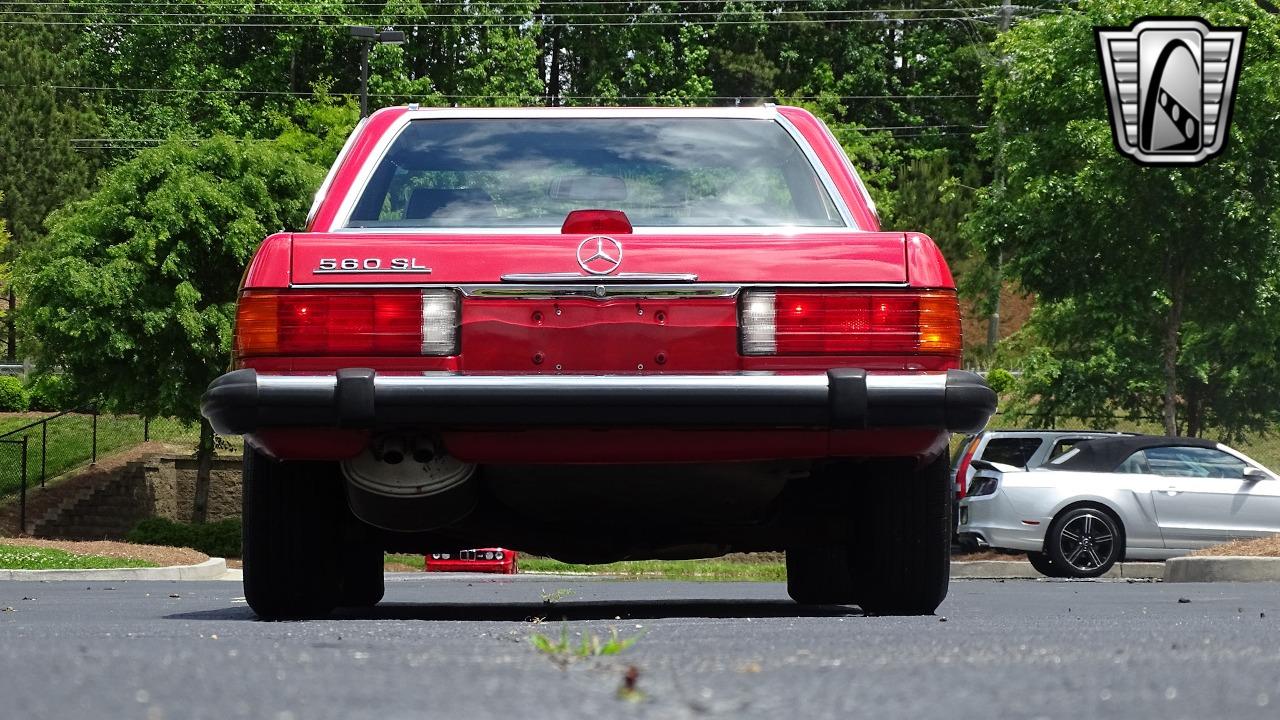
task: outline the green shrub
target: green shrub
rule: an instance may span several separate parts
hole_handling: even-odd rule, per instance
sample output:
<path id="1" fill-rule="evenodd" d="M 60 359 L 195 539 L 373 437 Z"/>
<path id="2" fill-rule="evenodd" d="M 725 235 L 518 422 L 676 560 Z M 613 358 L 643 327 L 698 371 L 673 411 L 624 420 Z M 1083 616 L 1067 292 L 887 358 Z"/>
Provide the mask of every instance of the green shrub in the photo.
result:
<path id="1" fill-rule="evenodd" d="M 988 372 L 986 379 L 989 386 L 998 394 L 1003 394 L 1012 389 L 1016 385 L 1017 381 L 1016 377 L 1007 370 L 997 368 Z"/>
<path id="2" fill-rule="evenodd" d="M 0 411 L 9 412 L 22 412 L 27 410 L 29 405 L 29 396 L 21 381 L 18 377 L 7 375 L 0 375 Z"/>
<path id="3" fill-rule="evenodd" d="M 241 520 L 233 518 L 211 523 L 199 524 L 181 523 L 158 517 L 141 520 L 125 538 L 131 543 L 192 548 L 212 557 L 241 557 Z"/>
<path id="4" fill-rule="evenodd" d="M 68 397 L 69 391 L 68 385 L 60 375 L 40 375 L 30 380 L 26 388 L 29 395 L 29 409 L 38 411 L 59 412 L 71 408 L 71 402 Z"/>

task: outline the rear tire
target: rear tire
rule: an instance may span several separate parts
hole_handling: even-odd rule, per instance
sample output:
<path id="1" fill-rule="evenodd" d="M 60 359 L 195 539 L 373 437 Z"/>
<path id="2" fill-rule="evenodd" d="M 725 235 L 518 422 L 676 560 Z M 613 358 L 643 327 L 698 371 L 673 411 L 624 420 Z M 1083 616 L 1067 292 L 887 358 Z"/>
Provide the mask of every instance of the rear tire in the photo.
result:
<path id="1" fill-rule="evenodd" d="M 1034 569 L 1047 577 L 1054 578 L 1062 578 L 1068 576 L 1054 562 L 1048 555 L 1042 552 L 1030 551 L 1026 553 L 1028 560 Z"/>
<path id="2" fill-rule="evenodd" d="M 342 589 L 342 524 L 348 514 L 341 479 L 335 465 L 303 462 L 277 462 L 246 444 L 243 469 L 243 578 L 246 601 L 261 620 L 279 620 L 324 617 L 338 604 Z"/>
<path id="3" fill-rule="evenodd" d="M 858 497 L 847 558 L 856 602 L 866 613 L 878 615 L 931 615 L 945 598 L 949 586 L 952 490 L 947 456 L 943 454 L 917 469 L 903 462 L 879 464 L 858 485 Z"/>
<path id="4" fill-rule="evenodd" d="M 377 605 L 385 594 L 384 571 L 384 555 L 382 549 L 376 545 L 360 544 L 347 547 L 342 554 L 343 559 L 340 596 L 338 604 L 345 607 L 354 607 L 367 608 Z"/>
<path id="5" fill-rule="evenodd" d="M 1119 560 L 1125 546 L 1123 526 L 1109 512 L 1093 505 L 1076 507 L 1059 514 L 1050 525 L 1045 542 L 1047 555 L 1066 577 L 1081 578 L 1090 578 L 1102 576 Z"/>
<path id="6" fill-rule="evenodd" d="M 799 604 L 813 605 L 850 604 L 854 602 L 853 584 L 848 570 L 847 553 L 843 547 L 830 547 L 791 549 L 786 551 L 787 590 L 790 597 Z"/>

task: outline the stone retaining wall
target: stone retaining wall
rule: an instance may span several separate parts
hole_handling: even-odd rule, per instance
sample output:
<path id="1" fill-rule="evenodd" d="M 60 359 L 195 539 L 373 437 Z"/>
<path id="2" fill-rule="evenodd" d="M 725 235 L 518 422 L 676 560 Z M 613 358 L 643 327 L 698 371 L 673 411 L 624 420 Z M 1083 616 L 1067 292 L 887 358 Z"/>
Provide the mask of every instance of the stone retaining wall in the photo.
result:
<path id="1" fill-rule="evenodd" d="M 29 516 L 28 530 L 33 536 L 72 539 L 122 539 L 140 519 L 156 516 L 182 522 L 192 520 L 197 463 L 193 457 L 178 455 L 150 455 L 114 471 L 99 472 L 92 482 L 68 484 L 65 493 L 58 493 L 58 486 L 51 486 L 50 492 L 61 496 L 45 510 Z M 212 465 L 207 520 L 211 522 L 240 516 L 242 487 L 240 458 L 215 458 Z"/>
<path id="2" fill-rule="evenodd" d="M 160 456 L 145 459 L 144 466 L 146 482 L 151 495 L 154 499 L 150 514 L 182 522 L 190 522 L 192 517 L 197 469 L 197 460 L 188 456 Z M 206 521 L 212 522 L 228 518 L 238 518 L 241 513 L 242 482 L 240 458 L 220 458 L 213 459 Z"/>

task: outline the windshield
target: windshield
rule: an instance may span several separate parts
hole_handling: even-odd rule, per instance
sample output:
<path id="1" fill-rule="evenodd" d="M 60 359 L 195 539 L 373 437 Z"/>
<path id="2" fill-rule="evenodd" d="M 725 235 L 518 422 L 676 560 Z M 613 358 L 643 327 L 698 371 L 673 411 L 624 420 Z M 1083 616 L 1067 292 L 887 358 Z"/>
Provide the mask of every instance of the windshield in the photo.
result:
<path id="1" fill-rule="evenodd" d="M 677 227 L 738 226 L 806 226 L 837 227 L 845 225 L 805 154 L 783 127 L 773 120 L 731 118 L 552 118 L 544 119 L 456 119 L 414 120 L 394 141 L 369 179 L 346 226 L 351 228 L 560 227 L 570 210 L 609 209 L 624 211 L 634 226 Z"/>

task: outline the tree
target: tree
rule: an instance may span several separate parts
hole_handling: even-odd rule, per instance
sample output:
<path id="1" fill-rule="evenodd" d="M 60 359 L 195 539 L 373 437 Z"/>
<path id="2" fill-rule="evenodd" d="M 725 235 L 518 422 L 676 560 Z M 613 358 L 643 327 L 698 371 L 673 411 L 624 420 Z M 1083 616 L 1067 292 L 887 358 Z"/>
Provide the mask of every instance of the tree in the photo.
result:
<path id="1" fill-rule="evenodd" d="M 27 249 L 17 260 L 15 280 L 26 301 L 19 311 L 19 323 L 32 342 L 30 349 L 40 374 L 59 367 L 72 392 L 82 397 L 99 397 L 109 409 L 201 421 L 195 518 L 203 519 L 213 441 L 212 428 L 199 415 L 199 399 L 206 386 L 226 369 L 230 351 L 238 281 L 252 253 L 266 234 L 303 225 L 312 191 L 320 182 L 324 169 L 268 141 L 237 140 L 220 136 L 195 144 L 178 139 L 139 153 L 134 159 L 105 174 L 97 192 L 54 213 L 45 242 Z"/>
<path id="2" fill-rule="evenodd" d="M 43 234 L 43 222 L 50 211 L 84 191 L 94 172 L 94 162 L 72 144 L 73 139 L 94 136 L 95 119 L 91 111 L 85 110 L 75 95 L 54 86 L 75 86 L 75 56 L 67 49 L 76 31 L 39 23 L 45 12 L 0 2 L 0 9 L 31 13 L 20 16 L 33 24 L 0 24 L 0 104 L 5 108 L 0 117 L 0 217 L 7 221 L 14 242 L 0 259 L 7 262 L 19 250 L 35 243 Z M 12 325 L 8 323 L 5 354 L 9 362 L 16 362 L 16 338 Z M 5 285 L 11 310 L 15 294 Z"/>
<path id="3" fill-rule="evenodd" d="M 1264 426 L 1277 417 L 1273 389 L 1280 380 L 1276 358 L 1280 340 L 1280 147 L 1275 142 L 1275 120 L 1280 114 L 1280 22 L 1250 1 L 1229 0 L 1207 3 L 1178 0 L 1082 2 L 1079 8 L 1022 22 L 996 43 L 1006 60 L 987 77 L 985 92 L 993 108 L 993 127 L 980 140 L 1004 181 L 983 189 L 968 232 L 992 256 L 1003 249 L 1007 272 L 1040 302 L 1021 342 L 1041 346 L 1025 358 L 1024 402 L 1045 420 L 1061 415 L 1121 412 L 1160 417 L 1167 434 L 1199 434 L 1211 426 L 1230 436 Z M 1114 150 L 1093 37 L 1094 26 L 1126 26 L 1142 15 L 1200 15 L 1217 26 L 1250 25 L 1227 152 L 1196 168 L 1141 167 Z"/>

